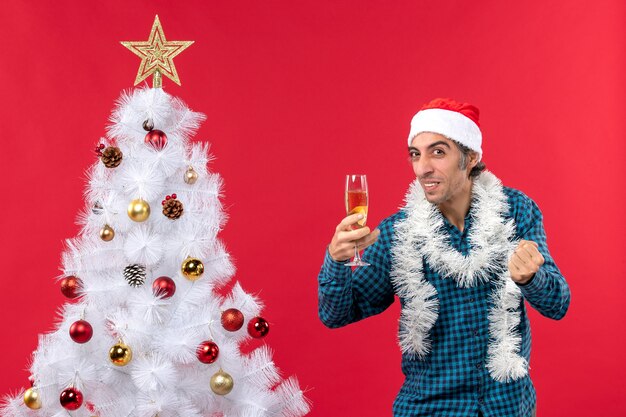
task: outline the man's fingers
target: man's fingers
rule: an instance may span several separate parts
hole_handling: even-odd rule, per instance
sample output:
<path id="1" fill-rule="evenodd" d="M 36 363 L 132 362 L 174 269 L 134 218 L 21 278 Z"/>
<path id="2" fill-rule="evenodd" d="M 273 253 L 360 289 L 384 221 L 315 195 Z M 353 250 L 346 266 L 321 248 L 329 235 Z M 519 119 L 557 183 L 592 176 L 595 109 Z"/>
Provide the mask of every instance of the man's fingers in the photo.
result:
<path id="1" fill-rule="evenodd" d="M 527 274 L 531 273 L 533 274 L 537 272 L 541 264 L 537 260 L 531 259 L 529 255 L 524 252 L 520 253 L 518 250 L 513 256 L 516 262 L 519 267 L 520 272 Z"/>
<path id="2" fill-rule="evenodd" d="M 352 244 L 346 243 L 338 246 L 337 251 L 337 252 L 347 254 L 348 256 L 352 256 L 354 253 L 354 245 Z"/>
<path id="3" fill-rule="evenodd" d="M 519 256 L 516 251 L 516 253 L 514 253 L 511 259 L 511 260 L 520 272 L 521 271 L 527 268 L 526 264 L 523 259 L 519 257 Z"/>
<path id="4" fill-rule="evenodd" d="M 514 254 L 511 259 L 509 263 L 509 267 L 510 271 L 515 273 L 517 275 L 525 276 L 532 273 L 532 267 L 521 260 L 518 256 Z"/>
<path id="5" fill-rule="evenodd" d="M 370 229 L 368 227 L 364 227 L 359 229 L 346 231 L 341 231 L 337 233 L 338 242 L 351 242 L 352 245 L 354 242 L 364 237 L 370 233 Z"/>
<path id="6" fill-rule="evenodd" d="M 522 249 L 517 249 L 519 250 L 516 250 L 513 256 L 518 258 L 522 263 L 522 264 L 529 265 L 533 264 L 533 262 L 532 258 L 528 252 L 526 250 Z"/>
<path id="7" fill-rule="evenodd" d="M 531 241 L 521 241 L 517 251 L 515 252 L 520 252 L 528 255 L 532 263 L 538 265 L 542 265 L 545 261 L 544 257 L 538 249 L 538 243 Z"/>
<path id="8" fill-rule="evenodd" d="M 536 247 L 532 245 L 526 244 L 524 245 L 520 245 L 520 246 L 517 251 L 526 255 L 530 258 L 532 259 L 537 257 L 538 252 Z"/>
<path id="9" fill-rule="evenodd" d="M 336 228 L 335 233 L 329 245 L 329 253 L 332 258 L 337 261 L 341 261 L 347 259 L 354 254 L 354 250 L 355 242 L 364 237 L 370 233 L 370 229 L 365 227 L 354 229 L 351 226 L 363 218 L 361 214 L 355 214 L 354 215 L 346 216 Z"/>
<path id="10" fill-rule="evenodd" d="M 379 229 L 375 229 L 374 231 L 368 234 L 364 237 L 356 241 L 357 246 L 359 249 L 363 249 L 369 246 L 376 242 L 377 239 L 380 234 L 380 230 Z"/>
<path id="11" fill-rule="evenodd" d="M 539 251 L 538 253 L 538 263 L 539 265 L 543 265 L 545 263 L 545 259 L 541 253 Z"/>
<path id="12" fill-rule="evenodd" d="M 519 263 L 520 262 L 518 258 L 514 255 L 513 255 L 510 260 L 509 263 L 509 269 L 513 269 L 518 272 L 521 270 Z"/>
<path id="13" fill-rule="evenodd" d="M 329 253 L 332 258 L 339 261 L 347 259 L 353 255 L 355 244 L 359 250 L 369 246 L 375 242 L 380 232 L 377 228 L 373 233 L 368 226 L 355 229 L 353 227 L 359 220 L 363 219 L 363 215 L 357 213 L 352 215 L 346 216 L 337 226 L 332 240 L 329 246 Z"/>
<path id="14" fill-rule="evenodd" d="M 509 261 L 509 269 L 512 279 L 517 282 L 527 282 L 528 278 L 537 272 L 544 262 L 544 259 L 538 249 L 538 243 L 531 241 L 521 240 L 519 244 Z"/>
<path id="15" fill-rule="evenodd" d="M 363 215 L 361 214 L 356 213 L 348 216 L 344 218 L 336 228 L 336 231 L 347 231 L 352 230 L 351 226 L 357 223 L 357 222 L 363 218 Z"/>

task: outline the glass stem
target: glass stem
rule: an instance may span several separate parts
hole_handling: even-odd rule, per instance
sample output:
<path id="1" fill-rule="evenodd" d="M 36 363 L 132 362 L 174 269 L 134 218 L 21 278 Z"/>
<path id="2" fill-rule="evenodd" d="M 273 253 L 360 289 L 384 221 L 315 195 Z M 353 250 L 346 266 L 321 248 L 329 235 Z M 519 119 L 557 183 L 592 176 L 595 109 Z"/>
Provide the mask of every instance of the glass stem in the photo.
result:
<path id="1" fill-rule="evenodd" d="M 361 261 L 360 255 L 357 246 L 357 244 L 356 243 L 354 247 L 355 251 L 354 262 L 358 262 L 357 263 Z"/>

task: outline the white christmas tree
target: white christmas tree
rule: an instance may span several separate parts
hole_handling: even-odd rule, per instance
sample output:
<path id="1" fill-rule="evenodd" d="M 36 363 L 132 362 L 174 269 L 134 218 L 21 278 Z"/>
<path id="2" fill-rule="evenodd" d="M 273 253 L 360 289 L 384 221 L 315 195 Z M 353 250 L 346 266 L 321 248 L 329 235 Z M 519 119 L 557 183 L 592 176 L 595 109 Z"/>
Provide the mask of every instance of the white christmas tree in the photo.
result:
<path id="1" fill-rule="evenodd" d="M 162 89 L 145 87 L 122 94 L 112 115 L 107 135 L 96 148 L 99 159 L 89 171 L 89 182 L 85 195 L 87 209 L 80 217 L 82 228 L 78 236 L 68 241 L 62 262 L 61 289 L 72 300 L 63 306 L 56 330 L 41 337 L 30 368 L 32 388 L 5 399 L 0 413 L 6 417 L 90 417 L 300 416 L 309 412 L 309 406 L 295 378 L 282 380 L 265 344 L 248 354 L 241 353 L 241 344 L 247 340 L 266 336 L 270 325 L 259 316 L 262 306 L 258 299 L 246 293 L 237 282 L 228 296 L 220 296 L 217 290 L 231 279 L 235 271 L 228 254 L 216 235 L 224 227 L 225 217 L 220 201 L 221 177 L 206 168 L 210 158 L 207 144 L 189 142 L 205 116 L 189 109 L 182 101 L 167 94 Z"/>

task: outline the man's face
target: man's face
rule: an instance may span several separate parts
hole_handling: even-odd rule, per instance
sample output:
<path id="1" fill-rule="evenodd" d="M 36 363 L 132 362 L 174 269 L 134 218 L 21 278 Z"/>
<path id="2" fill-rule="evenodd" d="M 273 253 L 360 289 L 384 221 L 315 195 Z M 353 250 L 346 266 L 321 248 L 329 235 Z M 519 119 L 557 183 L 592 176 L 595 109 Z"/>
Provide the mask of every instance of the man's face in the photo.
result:
<path id="1" fill-rule="evenodd" d="M 413 139 L 409 148 L 409 154 L 414 172 L 422 187 L 429 202 L 434 204 L 453 203 L 455 198 L 471 189 L 471 181 L 469 177 L 469 172 L 476 163 L 476 158 L 468 158 L 466 169 L 460 169 L 461 152 L 454 142 L 440 134 L 427 132 L 422 132 Z"/>

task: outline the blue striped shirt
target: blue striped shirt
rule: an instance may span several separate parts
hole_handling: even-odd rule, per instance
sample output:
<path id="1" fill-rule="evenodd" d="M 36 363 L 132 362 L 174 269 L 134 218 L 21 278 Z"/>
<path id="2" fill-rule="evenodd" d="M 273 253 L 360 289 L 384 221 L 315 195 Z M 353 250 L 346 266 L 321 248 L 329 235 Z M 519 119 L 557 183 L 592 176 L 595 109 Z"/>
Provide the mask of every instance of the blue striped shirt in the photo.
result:
<path id="1" fill-rule="evenodd" d="M 489 336 L 488 314 L 492 304 L 491 295 L 495 285 L 490 280 L 469 288 L 460 288 L 453 279 L 442 279 L 428 264 L 424 263 L 424 276 L 437 290 L 439 302 L 438 318 L 430 334 L 432 345 L 430 354 L 423 360 L 404 354 L 402 358 L 402 370 L 406 378 L 393 405 L 394 417 L 439 416 L 443 417 L 478 416 L 480 411 L 484 417 L 530 417 L 535 406 L 536 394 L 529 376 L 507 383 L 494 381 L 485 366 Z M 352 269 L 332 259 L 327 251 L 318 279 L 319 315 L 322 322 L 330 328 L 341 327 L 382 312 L 392 304 L 397 293 L 390 279 L 391 257 L 390 252 L 394 243 L 394 224 L 405 217 L 405 212 L 399 211 L 379 224 L 380 235 L 376 243 L 365 250 L 363 257 L 372 266 Z M 549 253 L 541 213 L 535 202 L 518 190 L 502 187 L 509 204 L 508 218 L 515 219 L 517 238 L 536 242 L 545 262 L 529 283 L 519 286 L 525 300 L 544 316 L 558 320 L 566 314 L 570 300 L 569 287 Z M 471 206 L 462 232 L 443 217 L 451 246 L 466 256 L 470 248 L 467 237 L 473 222 Z M 523 300 L 518 334 L 522 335 L 521 355 L 530 360 L 531 340 L 530 325 Z M 402 307 L 407 301 L 399 298 Z"/>

